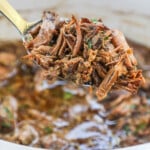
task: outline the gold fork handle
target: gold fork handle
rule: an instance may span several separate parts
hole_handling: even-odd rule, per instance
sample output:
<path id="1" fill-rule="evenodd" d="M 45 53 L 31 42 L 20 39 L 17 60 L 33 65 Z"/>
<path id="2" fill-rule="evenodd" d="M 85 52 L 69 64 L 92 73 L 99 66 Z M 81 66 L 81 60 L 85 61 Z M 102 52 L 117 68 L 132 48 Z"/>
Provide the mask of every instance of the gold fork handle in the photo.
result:
<path id="1" fill-rule="evenodd" d="M 7 17 L 9 21 L 11 21 L 13 24 L 22 35 L 23 35 L 27 28 L 28 28 L 28 24 L 17 12 L 7 1 L 8 0 L 0 0 L 0 11 L 3 15 Z"/>

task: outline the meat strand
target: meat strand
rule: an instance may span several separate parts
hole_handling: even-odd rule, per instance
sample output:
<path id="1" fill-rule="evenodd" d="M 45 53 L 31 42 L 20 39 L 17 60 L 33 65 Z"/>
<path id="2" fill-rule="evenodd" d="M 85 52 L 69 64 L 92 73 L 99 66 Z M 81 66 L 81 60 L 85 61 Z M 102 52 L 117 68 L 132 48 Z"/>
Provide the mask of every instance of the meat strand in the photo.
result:
<path id="1" fill-rule="evenodd" d="M 43 16 L 43 20 L 40 26 L 30 33 L 33 39 L 30 41 L 25 42 L 26 48 L 30 50 L 30 54 L 23 59 L 31 59 L 37 62 L 45 71 L 45 76 L 50 80 L 57 80 L 58 78 L 62 78 L 66 80 L 70 80 L 78 84 L 87 84 L 92 85 L 93 88 L 96 89 L 96 94 L 99 101 L 105 98 L 111 89 L 125 89 L 133 93 L 135 93 L 140 86 L 144 83 L 144 79 L 142 75 L 142 71 L 136 68 L 137 64 L 136 60 L 133 54 L 133 50 L 129 46 L 126 41 L 124 35 L 120 31 L 116 30 L 110 29 L 104 25 L 100 19 L 93 22 L 87 18 L 83 18 L 78 21 L 74 16 L 69 20 L 62 22 L 60 17 L 54 13 L 50 12 L 45 12 Z"/>

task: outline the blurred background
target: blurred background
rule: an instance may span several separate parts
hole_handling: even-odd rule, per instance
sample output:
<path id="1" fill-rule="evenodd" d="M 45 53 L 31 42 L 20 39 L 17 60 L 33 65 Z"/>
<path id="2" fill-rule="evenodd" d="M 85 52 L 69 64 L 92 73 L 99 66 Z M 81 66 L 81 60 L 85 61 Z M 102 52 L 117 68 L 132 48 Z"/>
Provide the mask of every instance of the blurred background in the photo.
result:
<path id="1" fill-rule="evenodd" d="M 73 14 L 79 17 L 100 18 L 102 18 L 105 24 L 111 27 L 119 29 L 124 32 L 127 37 L 132 40 L 150 47 L 150 41 L 149 43 L 150 35 L 150 1 L 148 0 L 121 0 L 123 1 L 117 0 L 92 0 L 94 1 L 88 0 L 44 0 L 40 1 L 34 0 L 8 0 L 19 12 L 26 20 L 33 21 L 37 20 L 42 17 L 41 16 L 42 12 L 45 10 L 50 10 L 58 12 L 61 16 L 70 16 Z M 5 18 L 1 17 L 0 18 L 0 39 L 9 39 L 20 38 L 19 35 L 14 28 Z"/>
<path id="2" fill-rule="evenodd" d="M 61 17 L 69 17 L 73 14 L 78 17 L 101 18 L 108 27 L 116 28 L 122 31 L 128 39 L 129 43 L 134 50 L 134 53 L 138 61 L 138 68 L 142 69 L 143 74 L 146 80 L 145 84 L 139 90 L 136 95 L 132 95 L 125 91 L 113 92 L 102 102 L 98 103 L 95 98 L 90 95 L 88 89 L 75 87 L 71 84 L 57 82 L 52 85 L 42 78 L 41 72 L 38 67 L 21 61 L 22 56 L 26 55 L 19 33 L 7 19 L 0 14 L 0 139 L 20 144 L 37 147 L 56 149 L 64 148 L 74 150 L 78 149 L 85 150 L 90 150 L 97 149 L 101 150 L 134 145 L 150 142 L 150 56 L 150 0 L 64 0 L 7 0 L 27 21 L 35 21 L 40 19 L 44 10 L 49 10 L 57 12 Z M 5 143 L 6 149 L 9 149 Z M 0 141 L 1 148 L 1 140 Z"/>

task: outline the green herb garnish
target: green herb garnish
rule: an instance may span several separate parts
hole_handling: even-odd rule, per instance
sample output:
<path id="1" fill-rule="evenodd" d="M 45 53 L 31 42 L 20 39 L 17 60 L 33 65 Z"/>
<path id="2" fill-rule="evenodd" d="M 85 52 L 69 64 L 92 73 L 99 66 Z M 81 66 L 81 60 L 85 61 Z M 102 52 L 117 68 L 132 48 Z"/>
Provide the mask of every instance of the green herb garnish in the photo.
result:
<path id="1" fill-rule="evenodd" d="M 123 128 L 126 132 L 128 134 L 130 131 L 129 125 L 125 125 Z"/>
<path id="2" fill-rule="evenodd" d="M 91 49 L 92 47 L 92 41 L 90 40 L 87 41 L 88 45 L 88 49 Z"/>
<path id="3" fill-rule="evenodd" d="M 4 109 L 7 115 L 8 119 L 13 119 L 14 117 L 12 112 L 6 107 L 4 107 Z"/>
<path id="4" fill-rule="evenodd" d="M 98 20 L 94 18 L 90 20 L 94 23 L 97 23 L 98 21 Z"/>
<path id="5" fill-rule="evenodd" d="M 72 98 L 73 96 L 74 95 L 68 92 L 64 92 L 63 99 L 68 100 Z"/>
<path id="6" fill-rule="evenodd" d="M 2 127 L 7 128 L 11 128 L 11 126 L 12 126 L 10 122 L 2 122 Z"/>
<path id="7" fill-rule="evenodd" d="M 53 132 L 52 128 L 51 128 L 48 126 L 47 126 L 43 129 L 45 134 L 51 134 Z"/>
<path id="8" fill-rule="evenodd" d="M 105 37 L 104 38 L 105 41 L 108 40 L 109 36 L 107 36 Z"/>
<path id="9" fill-rule="evenodd" d="M 130 107 L 130 109 L 134 110 L 136 107 L 135 103 L 134 105 L 133 103 Z"/>
<path id="10" fill-rule="evenodd" d="M 138 125 L 136 129 L 139 131 L 140 130 L 144 130 L 147 126 L 147 124 L 146 123 L 142 123 Z"/>
<path id="11" fill-rule="evenodd" d="M 141 131 L 145 129 L 146 129 L 147 125 L 146 123 L 142 123 L 138 125 L 137 124 L 136 130 L 134 132 L 135 135 L 139 133 L 139 131 Z"/>

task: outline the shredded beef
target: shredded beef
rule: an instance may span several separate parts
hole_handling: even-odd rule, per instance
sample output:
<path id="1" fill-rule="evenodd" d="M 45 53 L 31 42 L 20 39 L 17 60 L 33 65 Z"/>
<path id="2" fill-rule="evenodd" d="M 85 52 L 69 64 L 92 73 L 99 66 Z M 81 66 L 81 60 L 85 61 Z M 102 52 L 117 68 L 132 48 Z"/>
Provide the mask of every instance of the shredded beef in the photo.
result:
<path id="1" fill-rule="evenodd" d="M 50 12 L 44 12 L 43 16 L 43 20 L 41 24 L 36 28 L 30 32 L 33 38 L 33 39 L 24 43 L 25 46 L 29 51 L 31 53 L 24 57 L 24 59 L 30 59 L 37 62 L 45 71 L 45 76 L 50 80 L 55 80 L 59 78 L 62 78 L 66 80 L 70 80 L 78 84 L 86 84 L 88 83 L 93 86 L 96 90 L 96 94 L 99 100 L 103 99 L 111 89 L 125 89 L 133 93 L 135 93 L 139 87 L 144 81 L 141 70 L 138 70 L 136 67 L 137 63 L 132 50 L 127 43 L 123 35 L 120 31 L 111 29 L 105 26 L 101 20 L 92 21 L 92 20 L 85 18 L 78 20 L 73 16 L 70 20 L 60 18 L 57 14 Z"/>

